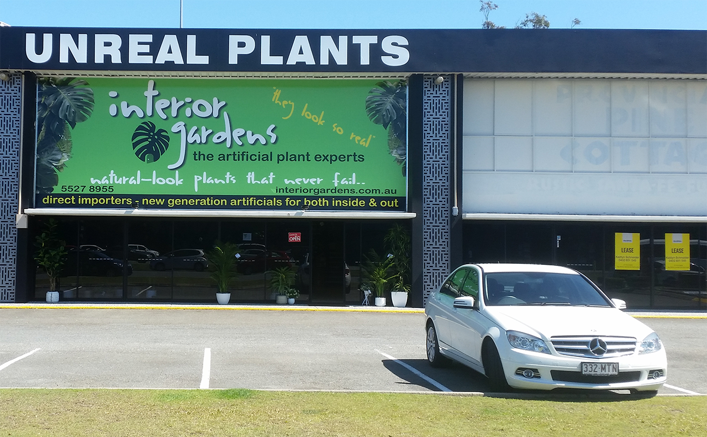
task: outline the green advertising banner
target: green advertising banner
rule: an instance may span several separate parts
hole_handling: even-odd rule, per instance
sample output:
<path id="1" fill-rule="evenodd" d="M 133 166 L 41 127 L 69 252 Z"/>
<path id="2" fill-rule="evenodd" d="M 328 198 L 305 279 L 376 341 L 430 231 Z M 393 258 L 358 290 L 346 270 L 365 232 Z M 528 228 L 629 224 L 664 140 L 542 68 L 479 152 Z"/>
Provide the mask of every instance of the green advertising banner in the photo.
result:
<path id="1" fill-rule="evenodd" d="M 406 111 L 407 89 L 405 81 L 341 80 L 301 80 L 80 78 L 76 79 L 43 78 L 39 80 L 37 125 L 36 208 L 278 209 L 385 211 L 406 211 Z"/>

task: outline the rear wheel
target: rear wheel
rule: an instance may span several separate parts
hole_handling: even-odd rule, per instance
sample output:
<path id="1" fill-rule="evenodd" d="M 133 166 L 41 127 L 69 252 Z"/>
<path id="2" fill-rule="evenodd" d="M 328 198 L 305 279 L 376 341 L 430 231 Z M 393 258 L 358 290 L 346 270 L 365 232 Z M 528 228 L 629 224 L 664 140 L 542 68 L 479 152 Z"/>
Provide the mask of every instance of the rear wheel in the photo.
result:
<path id="1" fill-rule="evenodd" d="M 483 363 L 486 376 L 488 377 L 491 390 L 495 392 L 506 392 L 510 391 L 510 387 L 507 382 L 500 356 L 495 345 L 492 341 L 486 341 L 483 346 Z"/>
<path id="2" fill-rule="evenodd" d="M 430 322 L 427 327 L 426 346 L 427 355 L 428 363 L 433 367 L 441 367 L 448 363 L 448 359 L 446 357 L 442 356 L 439 349 L 439 345 L 435 328 L 433 323 Z"/>

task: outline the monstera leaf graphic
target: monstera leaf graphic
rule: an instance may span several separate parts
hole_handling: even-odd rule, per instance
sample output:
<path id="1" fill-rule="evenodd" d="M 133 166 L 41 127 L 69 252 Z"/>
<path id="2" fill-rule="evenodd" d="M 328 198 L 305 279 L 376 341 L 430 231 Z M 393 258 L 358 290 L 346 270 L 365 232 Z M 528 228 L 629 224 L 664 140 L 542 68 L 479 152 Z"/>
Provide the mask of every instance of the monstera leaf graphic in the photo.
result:
<path id="1" fill-rule="evenodd" d="M 403 81 L 395 82 L 383 81 L 376 84 L 376 87 L 370 90 L 365 102 L 366 113 L 372 122 L 383 126 L 388 132 L 388 145 L 390 153 L 402 168 L 402 174 L 406 176 L 407 128 L 407 110 L 406 106 L 407 100 L 407 83 Z"/>
<path id="2" fill-rule="evenodd" d="M 36 183 L 36 193 L 41 194 L 50 194 L 58 183 L 58 173 L 64 170 L 65 164 L 71 157 L 73 143 L 71 137 L 71 132 L 78 124 L 87 120 L 91 115 L 94 108 L 94 94 L 86 81 L 73 78 L 60 78 L 51 77 L 38 79 L 37 124 Z"/>
<path id="3" fill-rule="evenodd" d="M 132 137 L 132 145 L 136 156 L 141 160 L 147 163 L 156 162 L 165 152 L 168 148 L 170 139 L 165 129 L 157 129 L 155 124 L 149 121 L 140 124 L 135 130 Z"/>

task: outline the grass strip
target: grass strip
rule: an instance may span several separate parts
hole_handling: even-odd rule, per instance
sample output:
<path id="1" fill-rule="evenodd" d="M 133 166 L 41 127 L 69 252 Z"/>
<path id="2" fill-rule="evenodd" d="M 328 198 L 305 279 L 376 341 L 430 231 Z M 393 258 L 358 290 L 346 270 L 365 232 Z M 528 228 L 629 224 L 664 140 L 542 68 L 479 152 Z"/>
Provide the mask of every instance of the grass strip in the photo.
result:
<path id="1" fill-rule="evenodd" d="M 344 436 L 541 436 L 545 437 L 570 435 L 611 437 L 624 436 L 707 436 L 707 397 L 658 397 L 643 399 L 624 397 L 619 400 L 593 400 L 589 397 L 534 399 L 516 399 L 469 396 L 373 393 L 273 392 L 238 389 L 224 390 L 118 390 L 96 389 L 2 389 L 0 393 L 0 436 Z"/>

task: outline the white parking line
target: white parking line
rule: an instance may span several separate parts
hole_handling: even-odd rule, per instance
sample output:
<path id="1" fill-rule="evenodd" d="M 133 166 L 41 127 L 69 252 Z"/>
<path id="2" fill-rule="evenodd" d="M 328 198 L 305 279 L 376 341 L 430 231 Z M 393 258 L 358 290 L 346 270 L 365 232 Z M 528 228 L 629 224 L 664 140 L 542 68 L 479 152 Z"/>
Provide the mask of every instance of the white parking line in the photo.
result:
<path id="1" fill-rule="evenodd" d="M 31 355 L 40 350 L 40 348 L 31 351 L 19 357 L 0 365 L 0 371 L 8 367 L 16 362 L 21 360 Z"/>
<path id="2" fill-rule="evenodd" d="M 436 387 L 440 390 L 444 392 L 451 392 L 451 390 L 420 372 L 407 364 L 391 356 L 376 349 L 375 351 L 387 358 L 397 363 Z"/>
<path id="3" fill-rule="evenodd" d="M 200 389 L 208 389 L 209 387 L 210 376 L 211 360 L 211 348 L 205 348 L 204 352 L 204 356 L 202 372 L 202 377 L 200 385 Z"/>
<path id="4" fill-rule="evenodd" d="M 687 394 L 694 395 L 700 395 L 700 393 L 699 393 L 684 389 L 674 386 L 666 384 L 664 384 L 664 387 L 667 388 L 679 391 Z"/>

